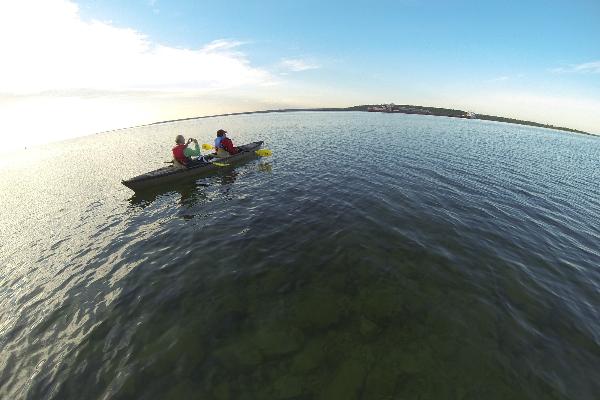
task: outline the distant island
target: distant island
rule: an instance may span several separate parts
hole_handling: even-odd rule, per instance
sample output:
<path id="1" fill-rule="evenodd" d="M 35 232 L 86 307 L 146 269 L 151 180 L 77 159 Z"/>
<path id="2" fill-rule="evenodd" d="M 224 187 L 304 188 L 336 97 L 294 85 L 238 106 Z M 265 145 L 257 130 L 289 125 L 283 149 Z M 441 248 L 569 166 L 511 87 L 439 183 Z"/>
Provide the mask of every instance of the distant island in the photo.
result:
<path id="1" fill-rule="evenodd" d="M 391 104 L 367 105 L 361 105 L 339 108 L 309 108 L 287 109 L 278 109 L 230 113 L 177 119 L 152 123 L 147 125 L 153 125 L 181 121 L 205 118 L 228 116 L 268 113 L 284 112 L 329 111 L 350 111 L 371 112 L 392 113 L 413 114 L 439 116 L 468 119 L 475 119 L 492 121 L 560 130 L 569 132 L 595 136 L 591 133 L 575 129 L 545 124 L 529 121 L 469 112 L 461 110 L 434 107 L 430 107 L 411 105 L 397 105 L 390 103 Z"/>

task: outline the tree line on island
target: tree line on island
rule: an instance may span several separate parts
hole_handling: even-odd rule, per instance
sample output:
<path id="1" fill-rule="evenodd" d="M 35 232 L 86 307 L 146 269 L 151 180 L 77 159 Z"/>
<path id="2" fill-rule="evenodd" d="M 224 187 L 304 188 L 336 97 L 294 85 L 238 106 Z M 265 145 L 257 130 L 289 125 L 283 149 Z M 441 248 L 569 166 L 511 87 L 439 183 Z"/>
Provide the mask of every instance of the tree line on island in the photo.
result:
<path id="1" fill-rule="evenodd" d="M 148 125 L 162 124 L 172 122 L 215 117 L 283 112 L 330 111 L 348 111 L 371 112 L 412 114 L 439 116 L 456 118 L 475 119 L 500 122 L 522 125 L 552 129 L 588 135 L 593 135 L 580 130 L 535 122 L 503 117 L 483 114 L 479 114 L 456 109 L 410 105 L 397 105 L 393 104 L 371 105 L 360 105 L 348 107 L 299 108 L 277 109 L 230 113 L 187 118 L 156 122 Z"/>
<path id="2" fill-rule="evenodd" d="M 382 105 L 361 105 L 336 110 L 341 111 L 362 111 L 375 112 L 394 113 L 415 114 L 461 118 L 485 120 L 537 127 L 546 128 L 590 135 L 590 133 L 580 130 L 535 122 L 504 117 L 469 112 L 461 110 L 444 108 L 409 105 L 403 105 L 386 104 Z M 324 111 L 329 111 L 334 109 L 320 109 Z"/>

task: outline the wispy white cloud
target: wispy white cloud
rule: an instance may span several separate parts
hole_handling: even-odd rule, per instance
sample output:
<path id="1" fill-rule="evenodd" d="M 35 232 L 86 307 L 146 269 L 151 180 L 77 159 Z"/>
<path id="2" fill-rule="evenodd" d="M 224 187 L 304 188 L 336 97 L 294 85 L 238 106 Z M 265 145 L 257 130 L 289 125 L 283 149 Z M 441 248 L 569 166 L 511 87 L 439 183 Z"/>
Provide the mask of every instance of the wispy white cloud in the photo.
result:
<path id="1" fill-rule="evenodd" d="M 77 4 L 67 0 L 55 0 L 39 1 L 26 0 L 0 4 L 0 47 L 3 51 L 2 72 L 0 76 L 0 93 L 37 93 L 54 90 L 72 90 L 85 89 L 122 91 L 131 90 L 180 91 L 222 89 L 270 84 L 275 80 L 267 70 L 252 66 L 246 55 L 239 50 L 233 51 L 243 43 L 231 40 L 217 40 L 197 49 L 169 47 L 155 42 L 136 30 L 118 27 L 106 22 L 81 20 Z M 155 7 L 157 1 L 148 4 Z"/>
<path id="2" fill-rule="evenodd" d="M 596 61 L 594 62 L 590 62 L 577 65 L 574 68 L 575 71 L 580 72 L 600 73 L 600 61 Z"/>
<path id="3" fill-rule="evenodd" d="M 157 15 L 160 14 L 160 10 L 157 5 L 158 5 L 158 0 L 147 0 L 147 5 L 149 6 L 153 13 Z"/>
<path id="4" fill-rule="evenodd" d="M 505 82 L 509 81 L 514 82 L 524 79 L 526 74 L 520 73 L 516 74 L 508 75 L 502 75 L 486 80 L 485 82 L 493 83 L 498 82 Z"/>
<path id="5" fill-rule="evenodd" d="M 600 61 L 593 61 L 579 64 L 571 65 L 564 67 L 560 67 L 551 69 L 552 72 L 561 73 L 600 73 Z"/>
<path id="6" fill-rule="evenodd" d="M 280 64 L 282 68 L 293 72 L 297 72 L 316 69 L 320 68 L 321 66 L 311 61 L 306 60 L 297 58 L 294 59 L 283 59 Z"/>
<path id="7" fill-rule="evenodd" d="M 488 82 L 501 82 L 510 80 L 510 77 L 508 76 L 500 76 L 488 80 Z"/>
<path id="8" fill-rule="evenodd" d="M 233 40 L 225 39 L 218 39 L 220 40 L 215 40 L 204 46 L 202 50 L 206 52 L 214 52 L 234 49 L 243 45 L 246 44 L 245 42 Z"/>
<path id="9" fill-rule="evenodd" d="M 260 104 L 272 104 L 274 96 L 263 95 L 276 89 L 281 80 L 266 69 L 255 66 L 242 50 L 242 42 L 228 39 L 216 40 L 194 48 L 182 48 L 162 45 L 137 30 L 115 26 L 112 22 L 82 20 L 76 3 L 68 0 L 24 0 L 9 2 L 0 0 L 0 48 L 2 52 L 0 67 L 0 148 L 2 149 L 61 139 L 160 120 L 261 108 Z M 147 7 L 158 6 L 158 1 L 149 1 Z"/>

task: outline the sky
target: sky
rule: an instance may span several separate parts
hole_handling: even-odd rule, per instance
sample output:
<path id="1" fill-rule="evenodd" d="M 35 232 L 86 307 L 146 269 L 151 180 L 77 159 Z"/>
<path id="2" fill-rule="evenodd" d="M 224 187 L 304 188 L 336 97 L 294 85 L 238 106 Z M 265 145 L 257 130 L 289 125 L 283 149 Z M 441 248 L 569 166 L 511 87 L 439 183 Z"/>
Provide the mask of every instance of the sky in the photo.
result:
<path id="1" fill-rule="evenodd" d="M 0 0 L 0 151 L 164 120 L 232 112 L 297 107 L 342 107 L 361 104 L 393 103 L 446 107 L 560 125 L 600 134 L 600 0 L 445 1 L 439 0 L 352 1 L 230 0 L 224 2 L 161 0 Z"/>

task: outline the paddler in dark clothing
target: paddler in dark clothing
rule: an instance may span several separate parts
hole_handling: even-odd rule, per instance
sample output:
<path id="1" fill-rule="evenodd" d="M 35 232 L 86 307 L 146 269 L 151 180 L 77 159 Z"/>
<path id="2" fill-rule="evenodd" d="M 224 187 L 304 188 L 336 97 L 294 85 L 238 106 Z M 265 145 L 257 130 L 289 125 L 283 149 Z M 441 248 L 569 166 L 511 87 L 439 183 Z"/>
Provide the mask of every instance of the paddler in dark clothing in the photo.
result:
<path id="1" fill-rule="evenodd" d="M 187 168 L 198 164 L 206 162 L 201 156 L 200 149 L 198 143 L 196 139 L 190 138 L 186 141 L 183 135 L 177 135 L 175 140 L 176 146 L 172 148 L 174 166 L 181 168 Z M 193 149 L 188 146 L 192 143 L 194 143 L 194 148 Z M 192 159 L 192 157 L 200 157 L 196 160 Z"/>
<path id="2" fill-rule="evenodd" d="M 233 145 L 233 143 L 226 135 L 227 131 L 220 129 L 217 132 L 217 136 L 215 140 L 215 145 L 216 153 L 217 157 L 227 157 L 231 155 L 239 153 L 239 149 Z"/>

